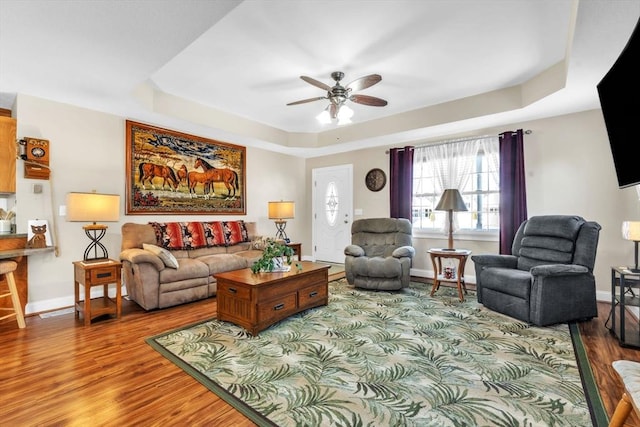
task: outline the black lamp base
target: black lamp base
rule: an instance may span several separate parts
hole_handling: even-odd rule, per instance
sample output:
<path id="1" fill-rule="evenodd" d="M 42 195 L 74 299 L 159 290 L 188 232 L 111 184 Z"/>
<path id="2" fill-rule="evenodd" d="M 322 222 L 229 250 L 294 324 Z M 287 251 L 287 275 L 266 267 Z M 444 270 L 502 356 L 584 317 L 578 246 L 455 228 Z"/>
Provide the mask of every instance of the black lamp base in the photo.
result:
<path id="1" fill-rule="evenodd" d="M 104 236 L 108 227 L 104 225 L 93 224 L 83 227 L 87 236 L 92 241 L 85 250 L 84 253 L 84 261 L 91 261 L 104 259 L 108 259 L 108 253 L 106 248 L 100 241 Z"/>
<path id="2" fill-rule="evenodd" d="M 289 240 L 286 234 L 285 229 L 286 225 L 286 221 L 275 221 L 275 223 L 277 230 L 276 236 L 276 240 L 282 240 L 287 241 Z"/>

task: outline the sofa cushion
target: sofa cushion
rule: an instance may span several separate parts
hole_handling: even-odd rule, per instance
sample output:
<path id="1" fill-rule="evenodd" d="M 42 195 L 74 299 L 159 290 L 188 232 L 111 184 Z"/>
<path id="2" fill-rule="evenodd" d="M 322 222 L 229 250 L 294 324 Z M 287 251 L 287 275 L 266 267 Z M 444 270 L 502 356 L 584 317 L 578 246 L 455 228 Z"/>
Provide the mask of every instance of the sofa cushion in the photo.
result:
<path id="1" fill-rule="evenodd" d="M 209 274 L 209 270 L 208 265 L 196 259 L 186 258 L 181 258 L 178 262 L 180 267 L 177 269 L 166 268 L 160 272 L 160 284 L 163 284 L 199 278 L 208 278 Z"/>
<path id="2" fill-rule="evenodd" d="M 481 275 L 480 280 L 482 284 L 482 293 L 489 289 L 498 293 L 517 297 L 528 301 L 531 287 L 531 276 L 529 272 L 517 269 L 494 267 L 490 267 L 481 271 Z"/>
<path id="3" fill-rule="evenodd" d="M 143 249 L 152 253 L 158 256 L 163 262 L 167 267 L 177 269 L 179 265 L 177 260 L 173 254 L 169 251 L 165 249 L 158 246 L 145 243 L 143 243 Z"/>
<path id="4" fill-rule="evenodd" d="M 143 243 L 153 244 L 157 244 L 157 238 L 153 228 L 146 224 L 126 223 L 121 226 L 122 234 L 122 239 L 121 250 L 136 248 L 143 249 Z"/>
<path id="5" fill-rule="evenodd" d="M 239 252 L 233 254 L 236 256 L 241 257 L 245 259 L 247 267 L 250 267 L 262 257 L 263 251 L 261 250 L 255 250 L 251 249 L 243 251 Z"/>
<path id="6" fill-rule="evenodd" d="M 247 259 L 243 257 L 232 254 L 214 254 L 216 255 L 203 256 L 198 258 L 198 262 L 205 264 L 208 268 L 209 275 L 212 275 L 224 272 L 246 268 L 247 266 Z"/>
<path id="7" fill-rule="evenodd" d="M 244 221 L 223 221 L 222 224 L 223 224 L 225 237 L 226 245 L 229 246 L 244 242 L 250 242 L 248 232 L 245 226 Z"/>

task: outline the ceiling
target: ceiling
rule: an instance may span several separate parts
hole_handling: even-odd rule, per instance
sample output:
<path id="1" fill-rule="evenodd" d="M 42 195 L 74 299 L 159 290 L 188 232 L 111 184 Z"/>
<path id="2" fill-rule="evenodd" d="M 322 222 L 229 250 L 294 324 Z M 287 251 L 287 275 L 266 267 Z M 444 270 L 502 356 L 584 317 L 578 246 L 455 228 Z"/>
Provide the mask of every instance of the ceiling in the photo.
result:
<path id="1" fill-rule="evenodd" d="M 198 0 L 126 1 L 0 0 L 0 107 L 11 108 L 17 93 L 58 101 L 213 138 L 308 157 L 376 145 L 395 144 L 600 107 L 595 86 L 619 56 L 640 16 L 640 0 L 344 0 L 202 1 Z M 332 71 L 344 71 L 344 84 L 373 72 L 382 75 L 382 82 L 357 93 L 383 98 L 389 102 L 384 108 L 350 103 L 355 113 L 352 126 L 320 125 L 315 118 L 329 103 L 325 100 L 287 107 L 291 101 L 327 95 L 325 91 L 300 79 L 301 74 L 333 86 Z"/>

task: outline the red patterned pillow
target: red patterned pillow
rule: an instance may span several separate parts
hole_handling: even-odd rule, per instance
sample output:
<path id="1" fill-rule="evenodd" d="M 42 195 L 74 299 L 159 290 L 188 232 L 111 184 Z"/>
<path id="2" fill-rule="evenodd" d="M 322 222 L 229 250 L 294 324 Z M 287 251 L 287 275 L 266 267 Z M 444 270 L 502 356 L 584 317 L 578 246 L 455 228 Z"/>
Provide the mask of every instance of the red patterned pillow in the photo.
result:
<path id="1" fill-rule="evenodd" d="M 223 227 L 221 222 L 217 221 L 215 222 L 204 222 L 203 224 L 207 245 L 208 247 L 215 246 L 225 246 L 226 244 L 225 235 Z"/>
<path id="2" fill-rule="evenodd" d="M 208 247 L 206 237 L 205 230 L 202 222 L 188 222 L 182 223 L 183 229 L 183 236 L 184 249 L 190 250 L 191 249 L 196 249 L 206 247 Z"/>
<path id="3" fill-rule="evenodd" d="M 224 234 L 227 246 L 233 245 L 244 242 L 250 242 L 248 232 L 244 223 L 244 221 L 223 221 L 222 223 L 224 230 Z"/>
<path id="4" fill-rule="evenodd" d="M 155 232 L 158 245 L 170 250 L 188 250 L 216 246 L 228 246 L 243 242 L 249 242 L 248 232 L 243 221 L 216 221 L 212 222 L 170 222 L 164 223 L 150 222 Z"/>
<path id="5" fill-rule="evenodd" d="M 156 240 L 158 245 L 167 249 L 184 249 L 185 246 L 184 241 L 183 228 L 181 224 L 176 222 L 162 223 L 154 222 L 150 222 L 150 224 L 154 229 L 156 236 Z"/>

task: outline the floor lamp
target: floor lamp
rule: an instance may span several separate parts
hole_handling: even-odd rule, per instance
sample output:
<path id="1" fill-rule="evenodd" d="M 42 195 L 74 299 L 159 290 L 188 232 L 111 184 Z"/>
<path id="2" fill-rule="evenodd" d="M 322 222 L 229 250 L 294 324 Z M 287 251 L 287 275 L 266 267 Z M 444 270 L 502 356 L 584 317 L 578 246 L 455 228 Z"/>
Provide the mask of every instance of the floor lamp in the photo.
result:
<path id="1" fill-rule="evenodd" d="M 458 190 L 456 189 L 445 189 L 438 204 L 435 209 L 435 210 L 448 212 L 448 223 L 449 227 L 448 232 L 448 248 L 444 250 L 454 251 L 453 242 L 453 211 L 467 211 L 467 208 Z"/>
<path id="2" fill-rule="evenodd" d="M 120 211 L 119 207 L 120 201 L 120 196 L 111 194 L 85 193 L 78 193 L 75 192 L 67 194 L 66 205 L 66 220 L 72 222 L 93 222 L 83 227 L 87 236 L 91 241 L 84 253 L 84 260 L 87 261 L 104 259 L 108 258 L 108 252 L 106 248 L 100 241 L 104 236 L 108 227 L 97 223 L 98 221 L 111 222 L 115 222 L 119 220 Z"/>
<path id="3" fill-rule="evenodd" d="M 289 241 L 285 231 L 286 223 L 285 219 L 294 219 L 295 203 L 292 201 L 273 201 L 268 203 L 268 207 L 269 219 L 274 220 L 277 229 L 276 240 L 280 239 L 288 243 Z"/>

